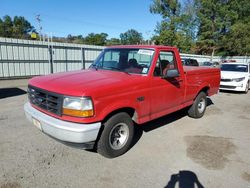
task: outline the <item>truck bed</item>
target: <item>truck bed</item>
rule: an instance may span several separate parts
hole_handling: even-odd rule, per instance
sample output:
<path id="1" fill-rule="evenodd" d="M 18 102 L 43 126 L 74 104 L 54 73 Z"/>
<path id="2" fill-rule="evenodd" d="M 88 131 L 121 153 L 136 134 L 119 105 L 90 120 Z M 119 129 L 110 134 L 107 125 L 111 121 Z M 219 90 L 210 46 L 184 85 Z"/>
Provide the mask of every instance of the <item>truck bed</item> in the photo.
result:
<path id="1" fill-rule="evenodd" d="M 202 87 L 202 84 L 206 84 L 210 87 L 209 88 L 208 96 L 210 96 L 217 93 L 220 82 L 220 70 L 219 68 L 209 67 L 199 67 L 183 66 L 184 72 L 186 77 L 187 89 L 187 99 L 188 97 L 190 92 L 190 94 L 198 88 Z"/>

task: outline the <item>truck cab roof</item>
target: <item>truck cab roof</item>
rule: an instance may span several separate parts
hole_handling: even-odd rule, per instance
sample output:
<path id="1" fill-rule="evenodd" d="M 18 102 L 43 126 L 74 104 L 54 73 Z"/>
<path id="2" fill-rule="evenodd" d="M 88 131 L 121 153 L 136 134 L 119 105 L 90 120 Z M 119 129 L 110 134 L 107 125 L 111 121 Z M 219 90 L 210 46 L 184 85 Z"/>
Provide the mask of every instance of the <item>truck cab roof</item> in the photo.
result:
<path id="1" fill-rule="evenodd" d="M 107 49 L 114 48 L 119 48 L 119 49 L 123 48 L 127 49 L 125 48 L 139 48 L 154 49 L 162 49 L 171 50 L 169 49 L 174 50 L 175 48 L 175 50 L 178 48 L 169 46 L 155 45 L 115 45 L 113 46 L 108 46 Z"/>

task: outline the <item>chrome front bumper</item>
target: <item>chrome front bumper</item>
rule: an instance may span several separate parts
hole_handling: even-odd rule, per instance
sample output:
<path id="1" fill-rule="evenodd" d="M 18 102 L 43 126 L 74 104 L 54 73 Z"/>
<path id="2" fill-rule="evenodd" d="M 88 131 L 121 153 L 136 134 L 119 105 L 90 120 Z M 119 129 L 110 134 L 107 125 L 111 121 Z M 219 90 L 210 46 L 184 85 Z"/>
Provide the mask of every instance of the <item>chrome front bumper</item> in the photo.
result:
<path id="1" fill-rule="evenodd" d="M 41 112 L 31 106 L 29 102 L 28 102 L 24 105 L 24 109 L 27 119 L 34 124 L 42 131 L 52 137 L 65 142 L 78 143 L 85 143 L 95 141 L 99 132 L 101 126 L 100 122 L 89 124 L 83 124 L 64 121 L 60 120 L 48 115 Z"/>

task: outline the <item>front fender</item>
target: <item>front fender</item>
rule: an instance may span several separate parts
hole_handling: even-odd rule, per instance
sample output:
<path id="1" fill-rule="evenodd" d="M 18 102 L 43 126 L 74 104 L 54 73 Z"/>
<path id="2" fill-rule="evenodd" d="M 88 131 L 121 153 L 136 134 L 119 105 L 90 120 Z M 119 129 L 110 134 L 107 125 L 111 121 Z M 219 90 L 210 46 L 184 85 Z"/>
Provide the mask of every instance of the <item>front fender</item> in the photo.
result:
<path id="1" fill-rule="evenodd" d="M 132 103 L 130 102 L 132 101 L 127 100 L 123 100 L 121 101 L 117 101 L 113 102 L 110 104 L 105 106 L 100 112 L 99 118 L 103 120 L 104 119 L 110 114 L 115 111 L 120 110 L 118 109 L 130 108 L 136 111 L 135 112 L 137 115 L 137 106 Z"/>

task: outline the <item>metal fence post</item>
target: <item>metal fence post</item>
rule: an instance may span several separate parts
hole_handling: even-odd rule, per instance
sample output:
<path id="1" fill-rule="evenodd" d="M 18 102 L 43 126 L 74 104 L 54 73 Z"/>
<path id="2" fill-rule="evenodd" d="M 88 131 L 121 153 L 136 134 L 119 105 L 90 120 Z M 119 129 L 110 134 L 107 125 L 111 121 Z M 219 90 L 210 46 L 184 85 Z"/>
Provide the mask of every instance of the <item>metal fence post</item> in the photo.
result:
<path id="1" fill-rule="evenodd" d="M 7 67 L 8 75 L 7 73 L 8 77 L 10 77 L 10 72 L 9 61 L 8 61 L 7 62 Z M 7 45 L 5 45 L 6 50 L 6 54 L 7 60 L 10 60 L 9 59 L 8 50 L 9 52 Z M 6 42 L 6 39 L 5 40 Z"/>
<path id="2" fill-rule="evenodd" d="M 1 66 L 2 74 L 0 77 L 4 77 L 4 73 L 3 62 L 1 60 L 3 59 L 2 56 L 2 48 L 0 43 L 0 61 Z"/>
<path id="3" fill-rule="evenodd" d="M 53 70 L 53 54 L 52 47 L 53 46 L 49 45 L 49 55 L 50 69 L 50 73 L 51 73 L 55 72 Z"/>
<path id="4" fill-rule="evenodd" d="M 67 48 L 65 46 L 65 59 L 66 67 L 66 71 L 68 71 L 68 59 Z"/>
<path id="5" fill-rule="evenodd" d="M 82 69 L 85 69 L 85 62 L 86 64 L 85 55 L 85 48 L 81 48 L 82 56 Z"/>

